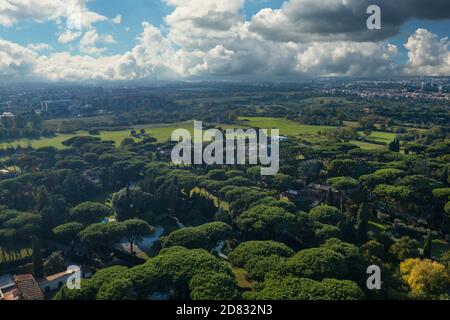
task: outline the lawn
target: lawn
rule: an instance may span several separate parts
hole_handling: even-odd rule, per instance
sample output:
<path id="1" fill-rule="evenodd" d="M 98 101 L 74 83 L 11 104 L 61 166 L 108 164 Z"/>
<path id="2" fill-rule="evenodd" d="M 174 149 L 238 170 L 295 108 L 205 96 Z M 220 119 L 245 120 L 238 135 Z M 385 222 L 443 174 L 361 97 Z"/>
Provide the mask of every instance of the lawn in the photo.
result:
<path id="1" fill-rule="evenodd" d="M 361 148 L 362 149 L 369 150 L 382 149 L 386 147 L 383 145 L 376 144 L 360 141 L 353 140 L 349 142 L 355 145 Z"/>
<path id="2" fill-rule="evenodd" d="M 337 127 L 329 126 L 303 125 L 288 119 L 269 117 L 241 117 L 239 123 L 235 125 L 216 123 L 215 125 L 227 129 L 233 129 L 249 127 L 256 127 L 264 129 L 279 129 L 282 136 L 293 136 L 302 137 L 314 143 L 321 143 L 316 139 L 320 138 L 319 134 Z M 15 147 L 19 146 L 26 147 L 30 146 L 34 148 L 38 148 L 46 146 L 52 146 L 59 149 L 65 148 L 61 142 L 75 136 L 89 135 L 87 131 L 79 131 L 73 134 L 59 134 L 53 137 L 32 139 L 22 139 L 0 143 L 0 149 L 5 149 L 11 146 Z M 135 126 L 132 128 L 137 131 L 144 129 L 149 134 L 161 142 L 167 141 L 171 136 L 172 132 L 177 129 L 186 129 L 193 133 L 193 121 L 187 121 L 178 123 L 164 124 L 155 124 Z M 118 146 L 125 138 L 130 137 L 130 129 L 123 129 L 114 131 L 101 130 L 98 136 L 103 140 L 113 140 Z M 383 132 L 377 132 L 373 131 L 369 137 L 371 139 L 378 142 L 388 143 L 395 138 L 395 134 Z M 364 142 L 352 141 L 356 145 L 364 149 L 373 149 L 382 148 L 383 146 Z"/>
<path id="3" fill-rule="evenodd" d="M 78 136 L 89 135 L 87 131 L 78 131 L 73 134 L 59 134 L 54 137 L 35 139 L 21 139 L 9 142 L 0 143 L 0 149 L 8 148 L 10 145 L 15 147 L 20 146 L 25 147 L 30 146 L 34 148 L 38 148 L 46 146 L 52 146 L 59 149 L 65 148 L 63 147 L 62 142 L 74 136 Z M 193 131 L 193 122 L 179 122 L 181 123 L 165 124 L 159 124 L 136 127 L 136 130 L 145 129 L 147 133 L 154 137 L 161 142 L 165 141 L 169 139 L 173 131 L 180 128 L 184 128 Z M 103 140 L 113 140 L 118 146 L 122 141 L 122 140 L 130 136 L 130 129 L 125 130 L 111 131 L 100 131 L 100 135 L 97 136 Z"/>
<path id="4" fill-rule="evenodd" d="M 337 127 L 329 126 L 303 125 L 288 119 L 281 118 L 265 117 L 240 117 L 239 119 L 241 124 L 244 126 L 253 127 L 257 127 L 263 129 L 279 129 L 282 136 L 291 136 L 312 135 L 316 135 L 322 132 L 336 128 Z"/>
<path id="5" fill-rule="evenodd" d="M 374 131 L 369 135 L 369 139 L 370 139 L 377 142 L 385 143 L 387 144 L 391 142 L 395 139 L 396 135 L 395 133 L 385 132 Z"/>
<path id="6" fill-rule="evenodd" d="M 282 136 L 292 136 L 307 137 L 307 140 L 314 142 L 318 134 L 337 128 L 338 127 L 330 126 L 306 125 L 300 124 L 294 121 L 282 118 L 264 117 L 240 117 L 239 119 L 241 124 L 245 126 L 269 129 L 279 129 Z M 374 141 L 387 144 L 393 140 L 397 136 L 393 133 L 373 131 L 368 137 L 370 139 Z M 354 140 L 350 142 L 356 145 L 363 149 L 379 149 L 384 148 L 384 145 L 373 144 L 366 142 L 362 142 Z M 355 122 L 346 122 L 345 126 L 354 126 Z"/>

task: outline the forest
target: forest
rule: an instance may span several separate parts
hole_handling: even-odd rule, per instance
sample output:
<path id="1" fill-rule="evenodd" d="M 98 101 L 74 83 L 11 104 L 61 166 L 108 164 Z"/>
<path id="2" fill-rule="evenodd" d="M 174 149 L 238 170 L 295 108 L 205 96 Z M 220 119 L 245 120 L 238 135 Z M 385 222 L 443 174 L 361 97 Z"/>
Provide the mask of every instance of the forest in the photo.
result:
<path id="1" fill-rule="evenodd" d="M 208 114 L 194 107 L 176 120 L 190 120 L 196 113 L 212 123 L 257 127 L 243 118 L 272 121 L 287 119 L 299 127 L 304 125 L 333 126 L 327 131 L 322 127 L 305 135 L 290 135 L 280 143 L 280 170 L 275 176 L 261 176 L 259 165 L 174 165 L 170 157 L 174 142 L 154 138 L 151 134 L 134 130 L 119 143 L 94 134 L 77 134 L 63 141 L 61 146 L 25 147 L 10 147 L 0 159 L 0 273 L 32 273 L 36 279 L 64 271 L 69 264 L 77 264 L 94 275 L 81 280 L 81 290 L 69 290 L 66 286 L 45 295 L 51 299 L 71 300 L 174 299 L 210 300 L 273 300 L 450 299 L 450 133 L 448 125 L 449 108 L 433 106 L 419 114 L 414 110 L 417 106 L 391 102 L 394 109 L 381 106 L 381 101 L 353 101 L 343 98 L 330 100 L 302 97 L 299 104 L 287 102 L 277 109 L 268 105 L 256 107 L 248 102 L 225 113 L 214 107 Z M 381 269 L 382 287 L 376 290 L 369 289 L 367 268 L 374 265 Z M 389 134 L 395 138 L 384 142 L 373 141 L 373 131 Z M 368 148 L 353 142 L 359 140 L 376 147 Z M 37 128 L 45 128 L 45 120 L 35 121 Z M 17 126 L 4 126 L 4 133 Z M 169 107 L 165 116 L 170 117 L 172 111 Z"/>

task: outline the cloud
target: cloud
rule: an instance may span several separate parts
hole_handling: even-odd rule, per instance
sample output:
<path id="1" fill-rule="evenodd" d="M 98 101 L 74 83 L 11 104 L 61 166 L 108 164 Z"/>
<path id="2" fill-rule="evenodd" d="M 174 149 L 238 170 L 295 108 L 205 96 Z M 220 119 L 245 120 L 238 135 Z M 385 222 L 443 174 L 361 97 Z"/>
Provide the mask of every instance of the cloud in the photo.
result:
<path id="1" fill-rule="evenodd" d="M 29 44 L 28 43 L 27 48 L 36 52 L 47 50 L 53 49 L 51 48 L 53 47 L 48 44 L 44 43 L 36 43 L 34 44 Z"/>
<path id="2" fill-rule="evenodd" d="M 114 18 L 112 20 L 113 23 L 117 24 L 121 24 L 122 20 L 122 15 L 118 14 L 120 15 L 118 15 Z"/>
<path id="3" fill-rule="evenodd" d="M 66 44 L 71 42 L 75 40 L 80 37 L 82 33 L 80 31 L 76 31 L 66 30 L 64 32 L 60 34 L 58 38 L 58 42 L 62 44 Z"/>
<path id="4" fill-rule="evenodd" d="M 404 71 L 408 74 L 415 75 L 442 76 L 448 76 L 450 73 L 450 42 L 447 37 L 440 39 L 434 34 L 425 29 L 419 28 L 414 34 L 410 36 L 407 42 L 404 46 L 408 51 L 408 62 Z"/>
<path id="5" fill-rule="evenodd" d="M 189 49 L 210 49 L 224 42 L 223 41 L 237 36 L 245 19 L 240 15 L 245 0 L 165 0 L 168 5 L 175 7 L 173 11 L 164 18 L 169 30 L 168 38 L 175 43 Z"/>
<path id="6" fill-rule="evenodd" d="M 449 74 L 449 42 L 447 38 L 441 39 L 427 30 L 419 29 L 410 37 L 405 45 L 409 59 L 406 65 L 398 65 L 398 48 L 384 39 L 389 33 L 393 34 L 402 23 L 411 17 L 426 17 L 439 20 L 447 15 L 446 2 L 434 0 L 427 2 L 429 7 L 419 0 L 410 0 L 411 7 L 406 8 L 405 0 L 396 1 L 397 11 L 405 7 L 408 12 L 395 12 L 392 2 L 378 1 L 382 8 L 383 28 L 381 34 L 369 33 L 365 28 L 365 0 L 358 1 L 354 0 L 289 0 L 279 9 L 263 9 L 247 22 L 242 13 L 244 0 L 164 0 L 174 10 L 164 18 L 164 25 L 159 28 L 148 22 L 142 23 L 142 32 L 136 39 L 135 46 L 123 54 L 106 55 L 107 45 L 116 42 L 111 34 L 100 34 L 90 23 L 66 24 L 58 39 L 60 43 L 67 44 L 79 39 L 79 54 L 64 52 L 40 54 L 37 46 L 27 48 L 4 40 L 5 49 L 0 46 L 0 77 L 18 78 L 21 72 L 24 79 L 79 80 L 237 79 L 262 80 L 285 79 L 292 80 L 319 77 L 364 77 L 392 75 L 430 75 Z M 361 14 L 363 29 L 358 21 L 347 21 L 349 17 L 359 17 Z M 74 4 L 86 3 L 81 0 L 67 0 Z"/>
<path id="7" fill-rule="evenodd" d="M 9 80 L 22 80 L 25 78 L 32 77 L 34 73 L 34 69 L 36 65 L 37 59 L 37 54 L 31 50 L 14 43 L 4 40 L 0 38 L 0 79 Z"/>
<path id="8" fill-rule="evenodd" d="M 99 45 L 110 44 L 115 43 L 114 39 L 111 35 L 107 34 L 98 34 L 96 30 L 92 28 L 84 34 L 80 41 L 80 51 L 84 53 L 91 54 L 98 54 L 105 51 L 107 47 L 99 47 Z"/>
<path id="9" fill-rule="evenodd" d="M 249 30 L 258 34 L 265 39 L 273 41 L 284 42 L 292 41 L 297 42 L 330 41 L 343 40 L 364 42 L 384 40 L 398 33 L 402 24 L 411 19 L 450 19 L 450 2 L 446 0 L 326 0 L 320 1 L 314 0 L 287 0 L 280 9 L 265 8 L 253 16 L 249 25 Z M 381 8 L 382 24 L 381 30 L 367 30 L 366 22 L 369 15 L 365 13 L 368 6 L 375 4 Z"/>
<path id="10" fill-rule="evenodd" d="M 107 18 L 95 12 L 91 11 L 87 8 L 85 0 L 0 0 L 0 24 L 4 26 L 9 27 L 23 20 L 31 20 L 39 22 L 54 21 L 59 24 L 62 23 L 62 19 L 66 19 L 66 25 L 68 29 L 75 29 L 79 30 L 89 28 L 93 23 L 107 20 Z"/>

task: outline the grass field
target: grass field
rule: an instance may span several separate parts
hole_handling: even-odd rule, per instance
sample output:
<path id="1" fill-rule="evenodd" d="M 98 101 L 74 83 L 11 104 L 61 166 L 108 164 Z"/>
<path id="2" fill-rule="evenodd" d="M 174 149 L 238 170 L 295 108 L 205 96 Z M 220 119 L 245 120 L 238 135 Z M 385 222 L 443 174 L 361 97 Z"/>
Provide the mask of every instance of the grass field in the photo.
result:
<path id="1" fill-rule="evenodd" d="M 327 126 L 305 125 L 283 118 L 263 117 L 241 117 L 239 124 L 235 125 L 217 123 L 216 125 L 226 129 L 235 129 L 245 127 L 255 127 L 267 129 L 279 129 L 282 136 L 289 136 L 302 137 L 312 142 L 320 143 L 320 138 L 319 134 L 337 127 Z M 54 137 L 35 139 L 22 139 L 0 143 L 0 149 L 5 149 L 11 146 L 15 147 L 19 146 L 26 147 L 30 146 L 34 148 L 38 148 L 46 146 L 52 146 L 59 149 L 64 148 L 61 142 L 75 136 L 89 135 L 87 131 L 79 131 L 73 134 L 59 134 Z M 193 121 L 186 121 L 169 124 L 157 124 L 134 126 L 133 129 L 138 130 L 143 129 L 160 142 L 168 141 L 173 131 L 177 129 L 186 129 L 193 133 Z M 125 138 L 130 137 L 130 129 L 122 129 L 124 130 L 110 131 L 102 130 L 98 136 L 103 140 L 113 140 L 118 146 Z M 379 132 L 373 131 L 369 138 L 377 142 L 388 143 L 396 137 L 394 133 Z M 365 142 L 353 141 L 351 142 L 364 149 L 374 149 L 383 148 L 383 145 L 372 144 Z"/>
<path id="2" fill-rule="evenodd" d="M 242 125 L 245 126 L 255 127 L 267 129 L 279 129 L 282 136 L 291 136 L 312 135 L 316 135 L 321 132 L 325 132 L 327 130 L 331 130 L 337 127 L 328 126 L 303 125 L 293 121 L 281 118 L 265 117 L 240 117 L 239 119 Z"/>
<path id="3" fill-rule="evenodd" d="M 349 142 L 361 148 L 362 149 L 370 150 L 381 149 L 386 148 L 384 147 L 386 146 L 377 144 L 369 143 L 366 142 L 353 140 Z"/>
<path id="4" fill-rule="evenodd" d="M 316 143 L 316 136 L 321 133 L 337 128 L 333 126 L 327 126 L 305 125 L 286 119 L 281 118 L 263 117 L 241 117 L 239 119 L 243 125 L 269 129 L 279 129 L 282 136 L 292 136 L 303 137 Z M 387 144 L 393 140 L 397 136 L 393 133 L 373 131 L 368 137 L 370 139 L 374 141 Z M 366 142 L 357 141 L 355 140 L 350 142 L 364 149 L 378 149 L 385 147 L 382 145 L 374 144 Z M 354 126 L 355 122 L 346 122 L 346 126 Z"/>
<path id="5" fill-rule="evenodd" d="M 21 139 L 9 142 L 0 143 L 0 150 L 12 146 L 16 147 L 19 146 L 25 147 L 30 146 L 34 148 L 38 148 L 46 146 L 52 146 L 59 149 L 64 148 L 62 142 L 74 136 L 78 136 L 89 135 L 87 131 L 79 131 L 73 134 L 59 134 L 54 137 L 35 139 Z M 175 129 L 184 128 L 193 131 L 193 126 L 192 122 L 179 122 L 181 123 L 165 124 L 159 124 L 135 127 L 136 130 L 145 129 L 147 133 L 154 137 L 160 142 L 165 141 L 170 138 L 171 134 Z M 103 140 L 113 140 L 118 146 L 122 141 L 122 140 L 130 136 L 130 129 L 114 131 L 100 131 L 100 135 L 97 136 Z"/>

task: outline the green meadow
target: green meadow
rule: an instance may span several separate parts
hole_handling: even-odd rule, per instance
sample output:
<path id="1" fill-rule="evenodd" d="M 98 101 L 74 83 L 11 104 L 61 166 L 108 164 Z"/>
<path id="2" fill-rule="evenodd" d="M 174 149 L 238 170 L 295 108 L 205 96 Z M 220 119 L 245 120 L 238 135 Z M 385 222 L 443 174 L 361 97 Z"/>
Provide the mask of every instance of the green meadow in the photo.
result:
<path id="1" fill-rule="evenodd" d="M 238 125 L 215 123 L 217 127 L 221 127 L 225 129 L 238 128 L 253 127 L 269 129 L 279 129 L 281 136 L 302 137 L 312 141 L 318 141 L 320 133 L 337 128 L 332 126 L 327 126 L 305 125 L 283 118 L 265 117 L 240 117 Z M 113 140 L 118 146 L 126 137 L 131 137 L 130 133 L 132 129 L 136 130 L 145 129 L 146 133 L 155 138 L 160 142 L 166 141 L 170 138 L 173 131 L 177 129 L 186 129 L 193 133 L 193 121 L 187 121 L 169 124 L 159 124 L 136 126 L 132 128 L 119 130 L 101 130 L 97 136 L 103 140 Z M 15 147 L 19 146 L 26 147 L 30 146 L 34 148 L 38 148 L 46 146 L 52 146 L 59 149 L 64 148 L 62 142 L 74 136 L 78 136 L 89 135 L 87 131 L 77 131 L 76 133 L 70 134 L 59 134 L 53 137 L 34 139 L 20 139 L 9 142 L 0 143 L 0 149 L 5 149 L 11 146 Z M 371 140 L 387 144 L 395 138 L 395 133 L 377 132 L 373 131 L 369 137 Z M 351 142 L 365 149 L 372 149 L 383 148 L 384 146 L 365 142 L 355 141 Z"/>

